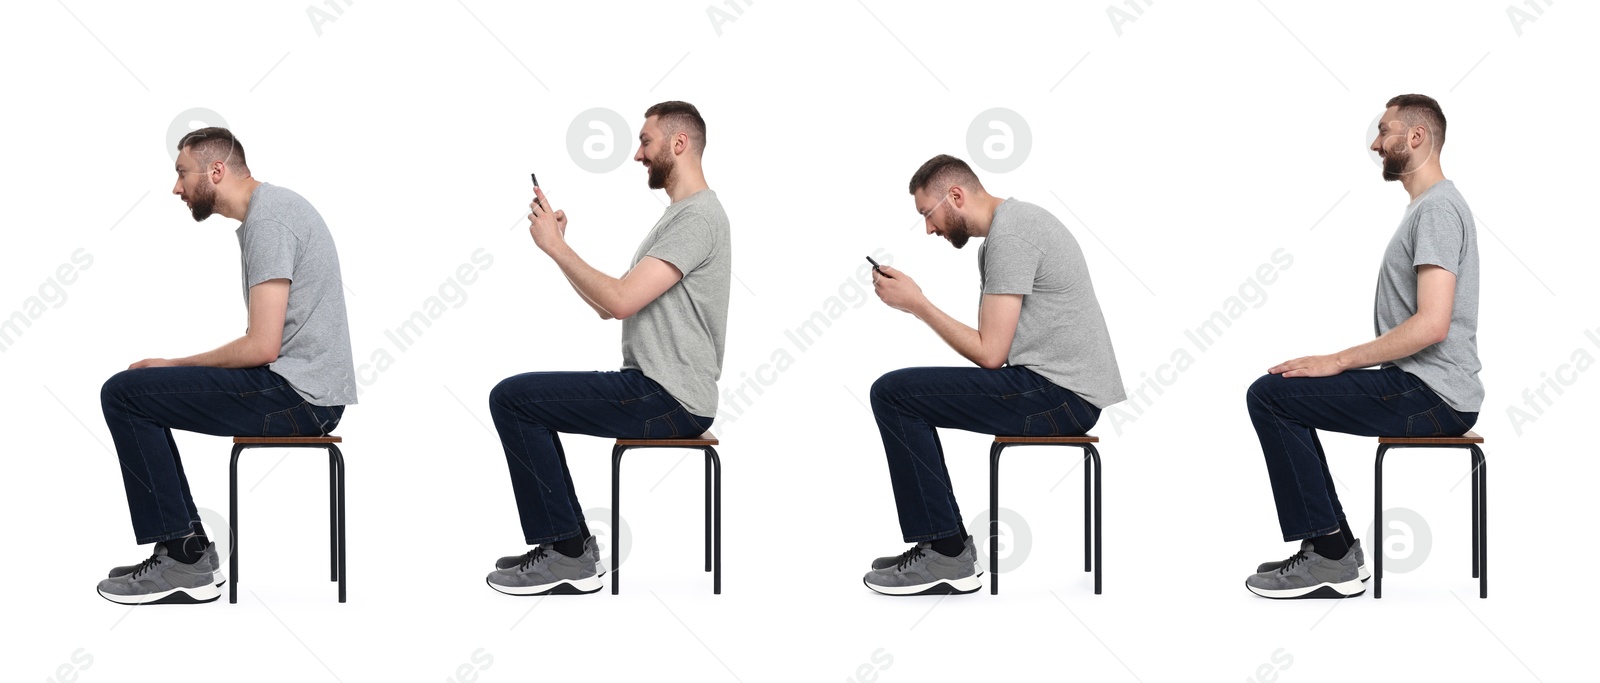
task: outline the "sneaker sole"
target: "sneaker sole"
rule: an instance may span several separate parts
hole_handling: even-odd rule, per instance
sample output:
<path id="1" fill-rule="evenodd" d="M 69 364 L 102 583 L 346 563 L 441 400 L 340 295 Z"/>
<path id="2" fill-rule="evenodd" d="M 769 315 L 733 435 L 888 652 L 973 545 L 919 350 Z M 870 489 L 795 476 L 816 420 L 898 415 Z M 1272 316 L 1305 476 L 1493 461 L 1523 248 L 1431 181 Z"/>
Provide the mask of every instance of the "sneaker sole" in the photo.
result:
<path id="1" fill-rule="evenodd" d="M 1259 596 L 1271 599 L 1340 599 L 1357 597 L 1364 594 L 1365 590 L 1358 579 L 1339 583 L 1322 583 L 1315 586 L 1294 589 L 1274 590 L 1257 588 L 1246 583 L 1247 590 Z"/>
<path id="2" fill-rule="evenodd" d="M 878 586 L 868 582 L 863 578 L 863 584 L 875 592 L 886 595 L 897 596 L 968 594 L 978 590 L 982 587 L 981 572 L 973 576 L 950 580 L 940 580 L 934 583 L 900 587 Z"/>
<path id="3" fill-rule="evenodd" d="M 1368 581 L 1371 577 L 1371 572 L 1364 563 L 1358 567 L 1358 579 L 1363 582 Z M 1257 573 L 1262 573 L 1278 569 L 1282 565 L 1279 563 L 1275 566 L 1258 566 Z"/>
<path id="4" fill-rule="evenodd" d="M 220 572 L 217 572 L 218 578 L 214 586 L 219 587 L 219 588 L 225 584 L 226 580 L 225 578 L 221 577 Z M 118 578 L 118 576 L 109 576 L 106 578 Z M 124 577 L 125 575 L 119 575 Z"/>
<path id="5" fill-rule="evenodd" d="M 599 575 L 587 578 L 572 580 L 562 580 L 549 584 L 543 584 L 535 586 L 519 587 L 501 586 L 494 583 L 485 578 L 486 584 L 498 592 L 509 595 L 520 596 L 565 595 L 589 594 L 599 591 L 604 586 Z"/>
<path id="6" fill-rule="evenodd" d="M 114 603 L 126 605 L 187 604 L 202 604 L 217 600 L 222 593 L 217 586 L 210 585 L 193 588 L 176 588 L 156 593 L 130 596 L 109 594 L 97 589 L 97 593 L 102 597 Z"/>

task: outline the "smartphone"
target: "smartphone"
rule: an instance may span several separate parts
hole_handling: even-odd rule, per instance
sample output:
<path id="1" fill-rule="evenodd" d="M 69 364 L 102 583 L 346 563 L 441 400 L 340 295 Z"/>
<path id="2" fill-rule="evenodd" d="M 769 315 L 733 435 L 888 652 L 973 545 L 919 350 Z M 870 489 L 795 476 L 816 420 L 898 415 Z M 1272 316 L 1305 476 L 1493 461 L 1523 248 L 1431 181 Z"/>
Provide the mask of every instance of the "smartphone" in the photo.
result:
<path id="1" fill-rule="evenodd" d="M 883 276 L 887 278 L 893 279 L 892 276 L 889 276 L 882 271 L 879 265 L 871 256 L 867 256 L 866 259 L 868 262 L 872 264 L 873 268 L 878 274 Z"/>

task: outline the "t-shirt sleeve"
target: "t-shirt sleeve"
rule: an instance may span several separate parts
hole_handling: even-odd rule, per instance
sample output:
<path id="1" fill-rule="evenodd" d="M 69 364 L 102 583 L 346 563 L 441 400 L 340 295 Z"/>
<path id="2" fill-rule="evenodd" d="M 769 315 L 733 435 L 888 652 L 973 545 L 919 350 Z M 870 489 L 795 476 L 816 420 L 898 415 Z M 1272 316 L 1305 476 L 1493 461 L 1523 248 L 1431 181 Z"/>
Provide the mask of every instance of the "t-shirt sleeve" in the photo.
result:
<path id="1" fill-rule="evenodd" d="M 675 219 L 661 234 L 645 255 L 663 260 L 673 265 L 684 277 L 710 259 L 715 245 L 715 238 L 709 221 L 700 216 L 689 214 L 684 214 Z"/>
<path id="2" fill-rule="evenodd" d="M 1039 249 L 1025 240 L 1014 236 L 1002 236 L 988 240 L 985 245 L 983 294 L 1031 294 L 1040 265 L 1042 255 Z"/>
<path id="3" fill-rule="evenodd" d="M 275 221 L 263 221 L 253 224 L 246 234 L 246 238 L 243 246 L 246 284 L 247 288 L 272 279 L 293 279 L 295 256 L 299 242 L 288 227 Z"/>
<path id="4" fill-rule="evenodd" d="M 1418 216 L 1414 236 L 1413 266 L 1435 265 L 1443 268 L 1459 276 L 1464 249 L 1465 227 L 1460 217 L 1454 212 L 1443 209 L 1433 209 Z"/>

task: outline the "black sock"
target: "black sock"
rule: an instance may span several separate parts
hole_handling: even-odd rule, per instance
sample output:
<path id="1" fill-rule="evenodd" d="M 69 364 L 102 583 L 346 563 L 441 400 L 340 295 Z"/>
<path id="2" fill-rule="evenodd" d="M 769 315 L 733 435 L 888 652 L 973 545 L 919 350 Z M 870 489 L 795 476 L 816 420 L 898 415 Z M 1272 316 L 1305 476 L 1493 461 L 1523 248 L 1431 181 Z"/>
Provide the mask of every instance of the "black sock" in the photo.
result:
<path id="1" fill-rule="evenodd" d="M 1347 520 L 1341 517 L 1340 522 L 1340 528 L 1342 537 L 1346 544 L 1353 546 L 1356 541 L 1356 538 L 1351 529 Z"/>
<path id="2" fill-rule="evenodd" d="M 571 558 L 575 558 L 583 555 L 584 545 L 589 535 L 585 535 L 554 542 L 552 546 L 556 551 L 565 556 Z"/>
<path id="3" fill-rule="evenodd" d="M 1348 552 L 1350 547 L 1341 533 L 1335 533 L 1324 536 L 1316 537 L 1311 539 L 1315 552 L 1325 558 L 1332 560 L 1341 560 Z"/>
<path id="4" fill-rule="evenodd" d="M 210 541 L 202 534 L 198 533 L 191 536 L 160 542 L 167 550 L 170 557 L 179 562 L 186 564 L 193 564 L 202 558 L 206 547 Z"/>
<path id="5" fill-rule="evenodd" d="M 966 539 L 968 535 L 963 523 L 958 523 L 958 533 L 954 536 L 938 539 L 931 542 L 932 549 L 948 557 L 957 557 L 964 551 Z"/>
<path id="6" fill-rule="evenodd" d="M 958 556 L 963 552 L 965 545 L 965 536 L 954 536 L 932 541 L 932 549 L 939 553 L 948 557 L 954 557 Z"/>

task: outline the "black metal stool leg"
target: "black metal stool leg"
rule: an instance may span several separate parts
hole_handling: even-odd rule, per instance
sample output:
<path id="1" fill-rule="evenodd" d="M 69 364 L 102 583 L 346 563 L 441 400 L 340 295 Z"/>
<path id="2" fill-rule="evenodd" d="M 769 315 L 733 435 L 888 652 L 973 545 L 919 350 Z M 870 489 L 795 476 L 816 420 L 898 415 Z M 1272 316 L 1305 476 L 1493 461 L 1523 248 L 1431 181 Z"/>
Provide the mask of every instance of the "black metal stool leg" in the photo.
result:
<path id="1" fill-rule="evenodd" d="M 622 456 L 626 449 L 621 446 L 614 446 L 612 452 L 611 541 L 611 594 L 616 595 L 619 589 L 619 574 L 620 540 L 619 526 L 620 486 L 620 465 Z"/>
<path id="2" fill-rule="evenodd" d="M 1092 539 L 1091 532 L 1091 467 L 1089 451 L 1086 447 L 1082 454 L 1081 465 L 1084 469 L 1084 493 L 1083 497 L 1084 511 L 1083 517 L 1084 523 L 1084 572 L 1092 571 L 1092 560 L 1093 554 L 1091 550 Z"/>
<path id="3" fill-rule="evenodd" d="M 1094 591 L 1098 596 L 1102 591 L 1102 532 L 1101 528 L 1102 506 L 1102 495 L 1101 478 L 1102 464 L 1096 447 L 1091 444 L 1086 444 L 1085 449 L 1088 453 L 1094 468 L 1094 503 L 1093 507 L 1094 527 Z"/>
<path id="4" fill-rule="evenodd" d="M 715 449 L 707 446 L 705 451 L 712 465 L 713 481 L 712 493 L 714 501 L 713 510 L 713 572 L 714 594 L 720 594 L 721 528 L 720 469 L 720 459 Z"/>
<path id="5" fill-rule="evenodd" d="M 999 471 L 1000 456 L 1005 447 L 1003 443 L 993 443 L 991 447 L 989 526 L 989 567 L 991 595 L 998 595 L 998 577 L 1000 573 L 998 565 L 998 551 L 999 523 L 998 519 Z"/>
<path id="6" fill-rule="evenodd" d="M 1480 599 L 1487 599 L 1487 492 L 1486 458 L 1478 446 L 1474 445 L 1471 448 L 1478 461 L 1477 469 L 1478 485 L 1478 542 L 1479 550 L 1478 563 L 1480 587 Z"/>
<path id="7" fill-rule="evenodd" d="M 1372 579 L 1375 599 L 1381 599 L 1382 595 L 1383 560 L 1386 549 L 1385 530 L 1383 523 L 1383 462 L 1385 454 L 1389 449 L 1389 445 L 1380 445 L 1377 450 L 1375 461 L 1374 528 L 1376 538 L 1370 539 L 1373 543 L 1374 561 L 1374 568 Z"/>
<path id="8" fill-rule="evenodd" d="M 712 489 L 713 485 L 712 478 L 712 453 L 708 450 L 703 453 L 703 466 L 705 478 L 705 485 L 704 489 L 705 501 L 704 523 L 705 529 L 705 539 L 704 543 L 705 561 L 704 571 L 709 572 L 713 571 L 712 537 L 713 533 L 712 522 Z"/>
<path id="9" fill-rule="evenodd" d="M 1472 574 L 1472 578 L 1479 578 L 1480 568 L 1480 483 L 1478 475 L 1479 460 L 1476 452 L 1469 448 L 1469 455 L 1471 484 Z"/>
<path id="10" fill-rule="evenodd" d="M 245 446 L 241 444 L 235 444 L 232 450 L 229 469 L 230 483 L 230 537 L 228 582 L 229 586 L 229 603 L 237 603 L 236 588 L 239 574 L 238 563 L 239 534 L 238 527 L 238 484 L 237 467 L 239 458 Z"/>
<path id="11" fill-rule="evenodd" d="M 328 457 L 329 483 L 329 503 L 330 575 L 330 581 L 337 581 L 339 577 L 339 565 L 338 556 L 339 538 L 337 526 L 338 518 L 338 476 L 333 451 L 330 447 L 327 453 Z"/>
<path id="12" fill-rule="evenodd" d="M 345 466 L 341 451 L 335 445 L 329 444 L 328 448 L 335 465 L 336 478 L 335 497 L 337 502 L 335 512 L 337 539 L 337 552 L 338 602 L 346 603 L 348 569 L 346 550 L 347 546 L 345 492 Z"/>

